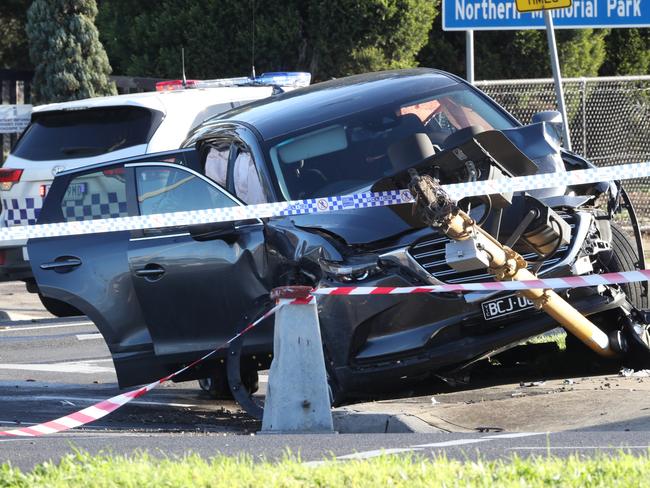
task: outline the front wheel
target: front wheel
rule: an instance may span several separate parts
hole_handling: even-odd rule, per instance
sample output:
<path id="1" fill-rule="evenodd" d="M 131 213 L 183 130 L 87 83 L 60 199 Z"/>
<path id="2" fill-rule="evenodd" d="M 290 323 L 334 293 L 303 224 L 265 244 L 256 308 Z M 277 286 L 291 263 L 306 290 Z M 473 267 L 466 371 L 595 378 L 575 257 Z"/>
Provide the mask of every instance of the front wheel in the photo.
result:
<path id="1" fill-rule="evenodd" d="M 639 257 L 638 250 L 630 237 L 618 225 L 611 223 L 612 238 L 610 251 L 598 253 L 599 272 L 604 273 L 631 271 L 638 269 Z M 619 285 L 631 305 L 638 309 L 648 309 L 648 296 L 644 286 L 641 282 L 634 282 Z M 621 312 L 615 309 L 597 315 L 589 317 L 597 326 L 609 333 L 613 333 L 618 325 Z M 566 340 L 566 346 L 573 356 L 582 359 L 588 358 L 592 359 L 597 357 L 593 351 L 572 335 L 568 334 Z"/>
<path id="2" fill-rule="evenodd" d="M 639 268 L 640 259 L 637 248 L 630 237 L 628 237 L 618 225 L 612 223 L 611 227 L 612 239 L 610 252 L 606 252 L 598 254 L 598 260 L 602 267 L 604 273 L 628 271 L 633 271 Z M 634 282 L 619 285 L 625 293 L 630 303 L 637 309 L 644 309 L 648 308 L 648 295 L 646 289 L 641 282 Z"/>
<path id="3" fill-rule="evenodd" d="M 233 396 L 228 383 L 226 367 L 219 367 L 217 372 L 209 377 L 200 379 L 198 381 L 200 388 L 209 394 L 213 399 L 219 399 L 232 400 Z M 259 387 L 259 378 L 257 370 L 251 369 L 247 369 L 242 372 L 241 381 L 245 388 L 252 394 L 258 391 Z"/>

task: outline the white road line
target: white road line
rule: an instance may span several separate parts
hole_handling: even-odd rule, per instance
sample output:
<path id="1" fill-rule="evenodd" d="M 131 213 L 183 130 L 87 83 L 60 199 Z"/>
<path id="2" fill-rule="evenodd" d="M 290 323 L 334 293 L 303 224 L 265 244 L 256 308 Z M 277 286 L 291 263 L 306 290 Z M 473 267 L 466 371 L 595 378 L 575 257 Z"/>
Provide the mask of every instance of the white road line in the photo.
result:
<path id="1" fill-rule="evenodd" d="M 563 450 L 604 449 L 614 449 L 618 450 L 631 449 L 644 449 L 646 450 L 650 448 L 650 444 L 645 445 L 631 446 L 630 445 L 608 446 L 560 446 L 556 447 L 550 446 L 528 446 L 507 448 L 506 450 L 542 450 L 546 451 L 551 450 Z"/>
<path id="2" fill-rule="evenodd" d="M 105 434 L 100 435 L 88 432 L 88 435 L 84 435 L 78 431 L 72 436 L 59 435 L 56 437 L 68 440 L 73 439 L 83 440 L 92 439 L 112 439 L 116 437 L 151 437 L 152 434 L 148 433 L 127 433 Z M 14 437 L 6 439 L 0 437 L 0 443 L 5 442 L 29 441 L 33 442 L 39 439 L 46 439 L 48 442 L 52 440 L 52 436 L 46 436 L 44 437 Z"/>
<path id="3" fill-rule="evenodd" d="M 484 442 L 491 440 L 487 438 L 478 438 L 474 439 L 459 439 L 455 440 L 424 444 L 416 445 L 411 447 L 421 448 L 442 447 L 453 447 L 453 446 L 470 444 Z"/>
<path id="4" fill-rule="evenodd" d="M 364 459 L 376 457 L 384 455 L 389 455 L 410 452 L 416 452 L 428 448 L 438 448 L 451 447 L 474 444 L 502 439 L 517 438 L 546 434 L 548 433 L 511 433 L 504 434 L 485 436 L 478 438 L 460 439 L 431 443 L 414 445 L 406 448 L 393 448 L 360 452 L 336 457 L 335 460 L 345 460 Z M 312 462 L 304 464 L 311 466 L 318 466 L 320 462 Z M 650 446 L 644 446 L 645 449 Z M 516 450 L 521 448 L 512 448 Z"/>
<path id="5" fill-rule="evenodd" d="M 394 448 L 390 449 L 385 449 L 368 451 L 362 452 L 341 456 L 336 457 L 337 460 L 345 460 L 366 459 L 370 458 L 407 452 L 412 452 L 422 450 L 415 448 Z"/>
<path id="6" fill-rule="evenodd" d="M 45 401 L 49 400 L 60 401 L 64 401 L 95 404 L 106 400 L 106 398 L 76 397 L 72 396 L 40 395 L 36 395 L 34 396 L 0 396 L 0 402 L 8 401 L 17 401 L 18 399 L 21 401 Z M 131 405 L 156 406 L 165 406 L 185 408 L 197 407 L 201 407 L 206 405 L 165 402 L 147 401 L 134 400 L 128 403 Z"/>
<path id="7" fill-rule="evenodd" d="M 70 323 L 48 325 L 21 327 L 4 326 L 0 328 L 0 332 L 10 332 L 23 331 L 44 329 L 59 328 L 73 327 L 90 326 L 94 326 L 93 322 L 87 321 L 82 322 Z"/>
<path id="8" fill-rule="evenodd" d="M 103 336 L 99 333 L 90 333 L 88 334 L 77 334 L 76 337 L 79 341 L 87 340 L 102 339 L 103 339 Z"/>
<path id="9" fill-rule="evenodd" d="M 15 363 L 9 364 L 0 364 L 0 370 L 7 370 L 38 371 L 47 372 L 78 373 L 82 374 L 115 373 L 114 367 L 107 367 L 94 365 L 93 362 L 81 361 L 83 362 L 70 362 L 47 364 L 19 364 Z"/>
<path id="10" fill-rule="evenodd" d="M 545 435 L 549 433 L 542 432 L 524 432 L 520 433 L 499 434 L 487 436 L 483 436 L 484 439 L 504 439 L 519 438 L 532 436 L 539 435 Z"/>

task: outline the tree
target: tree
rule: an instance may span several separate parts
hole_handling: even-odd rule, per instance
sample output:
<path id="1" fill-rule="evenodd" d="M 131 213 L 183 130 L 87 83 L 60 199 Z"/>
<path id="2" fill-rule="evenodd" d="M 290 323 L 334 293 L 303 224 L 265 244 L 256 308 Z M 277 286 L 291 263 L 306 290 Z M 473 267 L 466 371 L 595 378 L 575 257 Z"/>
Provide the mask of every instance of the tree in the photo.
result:
<path id="1" fill-rule="evenodd" d="M 611 33 L 605 39 L 606 44 L 607 58 L 600 71 L 600 75 L 646 75 L 650 74 L 650 29 L 612 29 Z"/>
<path id="2" fill-rule="evenodd" d="M 418 63 L 423 66 L 440 69 L 462 76 L 466 75 L 465 50 L 465 33 L 456 31 L 442 31 L 442 17 L 438 16 L 435 20 L 431 29 L 428 35 L 428 42 L 417 55 Z"/>
<path id="3" fill-rule="evenodd" d="M 436 5 L 430 0 L 266 0 L 206 0 L 191 3 L 181 0 L 158 0 L 155 5 L 124 0 L 100 0 L 98 23 L 102 37 L 117 72 L 136 76 L 180 77 L 180 48 L 185 47 L 188 76 L 202 78 L 237 76 L 249 73 L 254 59 L 257 72 L 277 70 L 308 70 L 319 80 L 370 70 L 417 66 L 415 56 L 425 43 L 436 12 Z"/>
<path id="4" fill-rule="evenodd" d="M 0 12 L 0 26 L 2 26 L 2 34 L 0 37 L 0 68 L 19 69 L 23 69 L 27 70 L 32 68 L 29 58 L 28 44 L 25 32 L 26 12 L 31 0 L 3 0 Z"/>
<path id="5" fill-rule="evenodd" d="M 520 31 L 499 31 L 475 32 L 475 62 L 477 79 L 500 79 L 547 78 L 551 76 L 550 61 L 545 31 L 529 30 Z M 600 29 L 583 29 L 569 30 L 556 30 L 556 35 L 562 74 L 567 77 L 582 76 L 596 76 L 606 57 L 605 38 L 609 31 Z M 459 74 L 465 74 L 465 42 L 463 33 L 445 32 L 436 24 L 429 36 L 429 42 L 418 56 L 419 61 L 428 66 L 449 69 Z"/>
<path id="6" fill-rule="evenodd" d="M 111 68 L 94 23 L 97 12 L 96 0 L 34 0 L 27 13 L 27 23 L 26 28 L 29 44 L 30 57 L 35 67 L 32 97 L 37 103 L 41 103 L 72 100 L 104 95 L 116 94 L 115 86 L 108 78 Z"/>

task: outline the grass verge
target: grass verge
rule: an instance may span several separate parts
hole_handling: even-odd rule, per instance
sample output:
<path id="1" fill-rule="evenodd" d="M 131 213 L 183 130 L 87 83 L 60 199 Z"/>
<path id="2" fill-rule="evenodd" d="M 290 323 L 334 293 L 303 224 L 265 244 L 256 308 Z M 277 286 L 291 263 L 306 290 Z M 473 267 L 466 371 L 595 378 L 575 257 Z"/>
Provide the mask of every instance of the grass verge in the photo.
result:
<path id="1" fill-rule="evenodd" d="M 58 465 L 46 463 L 37 467 L 30 473 L 24 473 L 5 464 L 0 467 L 0 487 L 29 487 L 36 486 L 59 487 L 135 487 L 148 486 L 183 487 L 187 486 L 226 487 L 298 487 L 307 486 L 330 487 L 369 487 L 386 486 L 411 488 L 443 486 L 494 487 L 551 486 L 574 487 L 618 487 L 647 486 L 650 478 L 650 452 L 637 456 L 622 452 L 612 456 L 601 455 L 589 458 L 573 456 L 567 458 L 547 457 L 490 461 L 457 461 L 444 458 L 428 459 L 417 456 L 385 456 L 363 461 L 329 462 L 316 466 L 303 465 L 298 458 L 290 456 L 277 463 L 255 462 L 249 457 L 230 457 L 220 456 L 207 460 L 193 454 L 179 459 L 155 459 L 145 453 L 127 457 L 106 455 L 93 456 L 83 453 L 66 456 Z"/>
<path id="2" fill-rule="evenodd" d="M 566 349 L 566 338 L 567 334 L 564 332 L 560 332 L 556 333 L 546 335 L 544 334 L 532 338 L 526 341 L 526 343 L 531 344 L 553 343 L 557 344 L 559 350 L 562 351 Z"/>

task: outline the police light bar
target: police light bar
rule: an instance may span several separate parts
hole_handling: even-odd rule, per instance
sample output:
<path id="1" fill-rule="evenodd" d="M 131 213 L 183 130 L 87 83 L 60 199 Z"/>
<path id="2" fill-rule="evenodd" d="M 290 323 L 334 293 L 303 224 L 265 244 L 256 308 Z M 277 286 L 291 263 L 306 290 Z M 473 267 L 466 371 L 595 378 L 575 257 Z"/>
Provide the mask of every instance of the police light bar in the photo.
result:
<path id="1" fill-rule="evenodd" d="M 206 88 L 221 87 L 244 86 L 275 86 L 296 88 L 300 87 L 309 86 L 311 79 L 311 74 L 306 72 L 268 72 L 256 77 L 238 77 L 207 80 L 187 80 L 184 87 L 182 80 L 173 80 L 160 82 L 156 83 L 156 91 L 168 91 L 177 90 L 185 88 Z"/>
<path id="2" fill-rule="evenodd" d="M 196 84 L 198 83 L 198 80 L 186 80 L 184 87 L 182 80 L 169 80 L 169 81 L 156 82 L 156 91 L 170 91 L 177 90 L 185 88 L 196 88 Z"/>
<path id="3" fill-rule="evenodd" d="M 255 84 L 270 85 L 292 87 L 302 87 L 309 86 L 311 81 L 311 74 L 307 72 L 267 72 L 255 78 L 254 79 Z"/>

